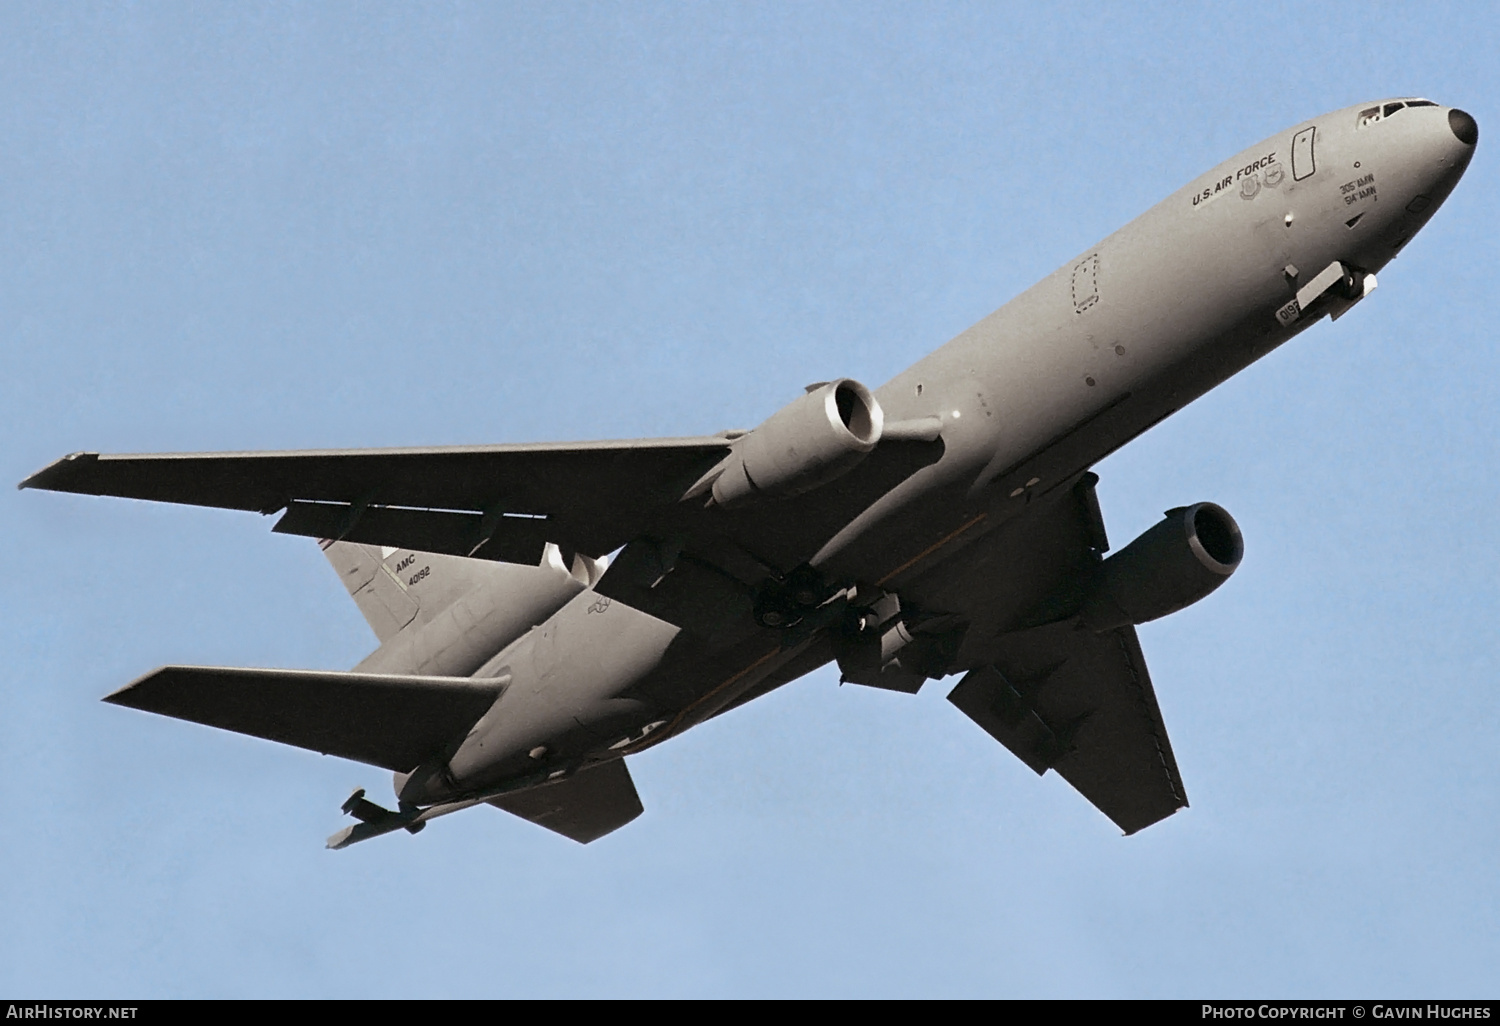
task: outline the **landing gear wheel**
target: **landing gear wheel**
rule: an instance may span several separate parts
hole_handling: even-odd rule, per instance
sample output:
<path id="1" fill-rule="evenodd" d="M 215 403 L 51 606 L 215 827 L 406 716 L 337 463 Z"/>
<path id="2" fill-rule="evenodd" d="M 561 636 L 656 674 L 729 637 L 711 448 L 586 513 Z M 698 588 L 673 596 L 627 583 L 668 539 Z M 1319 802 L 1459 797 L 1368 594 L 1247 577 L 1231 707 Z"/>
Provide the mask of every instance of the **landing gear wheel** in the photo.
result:
<path id="1" fill-rule="evenodd" d="M 804 566 L 793 571 L 787 578 L 782 589 L 792 605 L 800 610 L 807 611 L 815 608 L 822 604 L 826 589 L 820 574 L 810 567 Z"/>
<path id="2" fill-rule="evenodd" d="M 765 593 L 756 603 L 753 616 L 762 627 L 781 629 L 793 626 L 802 619 L 801 613 L 795 610 L 779 589 Z"/>

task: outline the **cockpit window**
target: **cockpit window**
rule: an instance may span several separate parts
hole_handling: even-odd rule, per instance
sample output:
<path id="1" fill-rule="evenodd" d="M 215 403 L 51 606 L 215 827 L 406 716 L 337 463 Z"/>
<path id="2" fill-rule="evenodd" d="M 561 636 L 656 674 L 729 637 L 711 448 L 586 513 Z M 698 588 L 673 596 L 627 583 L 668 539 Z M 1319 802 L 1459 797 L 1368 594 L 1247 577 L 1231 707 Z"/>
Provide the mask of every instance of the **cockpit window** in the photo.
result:
<path id="1" fill-rule="evenodd" d="M 1364 128 L 1388 118 L 1404 107 L 1414 107 L 1437 106 L 1433 101 L 1418 98 L 1402 101 L 1394 101 L 1386 103 L 1382 106 L 1376 106 L 1360 110 L 1357 119 L 1357 128 Z"/>

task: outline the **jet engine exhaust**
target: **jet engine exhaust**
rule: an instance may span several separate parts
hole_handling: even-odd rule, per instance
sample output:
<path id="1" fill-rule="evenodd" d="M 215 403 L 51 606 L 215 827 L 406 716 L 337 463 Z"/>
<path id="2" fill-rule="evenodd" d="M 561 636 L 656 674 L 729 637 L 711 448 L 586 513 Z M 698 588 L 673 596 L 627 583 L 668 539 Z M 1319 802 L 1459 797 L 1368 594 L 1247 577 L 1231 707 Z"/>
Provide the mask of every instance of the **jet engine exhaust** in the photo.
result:
<path id="1" fill-rule="evenodd" d="M 1101 564 L 1080 613 L 1082 621 L 1096 632 L 1130 624 L 1139 624 L 1158 619 L 1203 599 L 1226 581 L 1235 572 L 1244 554 L 1243 538 L 1237 523 L 1227 511 L 1214 503 L 1202 502 L 1168 511 L 1163 520 Z"/>
<path id="2" fill-rule="evenodd" d="M 714 503 L 728 507 L 757 498 L 780 498 L 802 494 L 842 476 L 867 456 L 881 440 L 885 420 L 882 408 L 867 387 L 849 378 L 818 385 L 779 411 L 737 442 L 734 453 L 689 492 L 689 496 L 710 488 Z"/>

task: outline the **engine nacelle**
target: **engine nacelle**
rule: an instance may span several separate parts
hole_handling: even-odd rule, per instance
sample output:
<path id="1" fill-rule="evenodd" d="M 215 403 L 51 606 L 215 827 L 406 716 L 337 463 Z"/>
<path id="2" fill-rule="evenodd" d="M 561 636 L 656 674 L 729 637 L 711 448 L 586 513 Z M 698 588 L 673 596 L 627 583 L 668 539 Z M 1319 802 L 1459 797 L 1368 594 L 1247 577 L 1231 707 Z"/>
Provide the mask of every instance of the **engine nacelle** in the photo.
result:
<path id="1" fill-rule="evenodd" d="M 1168 511 L 1164 519 L 1100 565 L 1096 579 L 1084 602 L 1080 615 L 1084 624 L 1096 631 L 1151 621 L 1177 611 L 1204 598 L 1226 581 L 1239 565 L 1243 555 L 1243 540 L 1239 527 L 1227 511 L 1215 504 L 1204 502 Z"/>
<path id="2" fill-rule="evenodd" d="M 851 379 L 841 379 L 818 386 L 771 416 L 753 431 L 740 438 L 711 484 L 714 502 L 726 506 L 757 498 L 778 498 L 799 495 L 829 482 L 853 469 L 880 441 L 884 427 L 884 411 L 866 387 Z"/>

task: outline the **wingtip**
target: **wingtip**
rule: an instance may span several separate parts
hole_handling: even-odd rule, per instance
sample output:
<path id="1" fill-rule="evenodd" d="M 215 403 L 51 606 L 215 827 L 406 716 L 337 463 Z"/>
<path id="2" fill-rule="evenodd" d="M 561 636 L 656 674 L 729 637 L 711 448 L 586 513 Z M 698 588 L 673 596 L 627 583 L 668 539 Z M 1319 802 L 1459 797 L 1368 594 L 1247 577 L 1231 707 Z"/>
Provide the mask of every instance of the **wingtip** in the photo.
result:
<path id="1" fill-rule="evenodd" d="M 125 701 L 125 696 L 134 686 L 135 682 L 132 682 L 104 696 L 100 700 L 104 703 L 128 707 L 128 702 Z"/>
<path id="2" fill-rule="evenodd" d="M 33 488 L 46 490 L 65 491 L 71 490 L 66 479 L 74 469 L 84 462 L 92 463 L 99 459 L 99 454 L 94 452 L 80 451 L 64 456 L 26 478 L 17 485 L 18 490 Z"/>
<path id="3" fill-rule="evenodd" d="M 140 685 L 175 667 L 163 665 L 130 681 L 102 698 L 101 701 L 123 707 L 136 707 L 129 699 L 133 697 L 132 693 Z"/>

